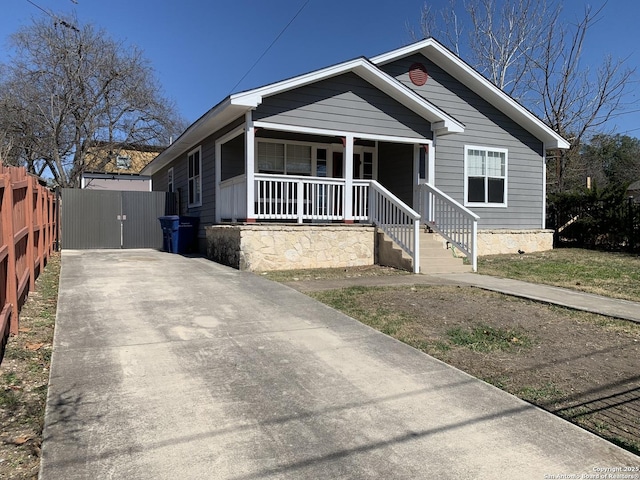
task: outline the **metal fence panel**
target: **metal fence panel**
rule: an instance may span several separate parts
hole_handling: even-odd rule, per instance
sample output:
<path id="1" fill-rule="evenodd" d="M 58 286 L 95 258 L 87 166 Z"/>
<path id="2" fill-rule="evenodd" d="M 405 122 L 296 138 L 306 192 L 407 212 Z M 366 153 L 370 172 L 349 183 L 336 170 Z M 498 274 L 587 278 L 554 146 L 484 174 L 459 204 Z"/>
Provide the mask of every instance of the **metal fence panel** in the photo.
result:
<path id="1" fill-rule="evenodd" d="M 120 222 L 117 217 L 120 213 L 121 205 L 121 192 L 72 189 L 62 189 L 61 213 L 61 232 L 60 239 L 62 248 L 70 249 L 121 248 Z"/>
<path id="2" fill-rule="evenodd" d="M 164 192 L 100 191 L 96 190 L 62 189 L 62 224 L 61 242 L 62 248 L 73 249 L 142 248 L 162 248 L 162 232 L 158 220 L 159 216 L 173 213 L 171 195 Z"/>
<path id="3" fill-rule="evenodd" d="M 127 217 L 123 221 L 123 248 L 155 248 L 159 249 L 162 247 L 163 237 L 158 217 L 167 214 L 166 207 L 168 205 L 167 196 L 164 192 L 146 192 L 124 191 L 122 194 L 122 213 Z"/>

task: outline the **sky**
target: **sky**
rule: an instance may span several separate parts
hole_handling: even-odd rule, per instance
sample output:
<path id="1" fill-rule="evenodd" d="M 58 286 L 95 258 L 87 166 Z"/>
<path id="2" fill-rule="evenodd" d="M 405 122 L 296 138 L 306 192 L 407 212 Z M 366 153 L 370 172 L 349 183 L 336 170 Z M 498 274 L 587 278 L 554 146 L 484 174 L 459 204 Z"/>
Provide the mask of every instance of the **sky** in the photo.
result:
<path id="1" fill-rule="evenodd" d="M 7 39 L 11 34 L 45 14 L 41 9 L 60 15 L 75 12 L 81 23 L 92 23 L 126 45 L 135 45 L 141 49 L 153 67 L 166 96 L 175 102 L 181 114 L 190 124 L 231 93 L 246 90 L 361 56 L 371 57 L 400 47 L 413 41 L 407 25 L 417 27 L 424 0 L 267 0 L 160 0 L 0 0 L 0 64 L 8 61 Z M 640 3 L 635 0 L 608 0 L 598 22 L 590 29 L 583 61 L 595 69 L 605 55 L 626 59 L 629 68 L 640 67 L 640 29 L 636 26 L 640 13 Z M 640 137 L 640 93 L 637 97 L 632 93 L 628 100 L 639 102 L 611 121 L 608 127 L 611 132 Z M 567 22 L 573 20 L 583 12 L 587 2 L 572 0 L 564 3 L 563 14 Z M 431 0 L 432 10 L 448 5 L 450 0 Z M 594 8 L 601 6 L 605 0 L 590 2 Z M 265 54 L 266 50 L 282 31 L 283 33 Z M 292 23 L 285 28 L 299 11 Z"/>

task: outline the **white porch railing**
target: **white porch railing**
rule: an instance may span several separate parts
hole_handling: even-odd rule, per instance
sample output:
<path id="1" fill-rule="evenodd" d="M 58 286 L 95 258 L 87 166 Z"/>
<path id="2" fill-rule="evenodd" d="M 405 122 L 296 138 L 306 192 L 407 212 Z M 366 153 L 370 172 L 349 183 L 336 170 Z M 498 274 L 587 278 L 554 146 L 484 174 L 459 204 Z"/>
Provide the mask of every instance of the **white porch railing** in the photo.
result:
<path id="1" fill-rule="evenodd" d="M 296 220 L 299 224 L 305 220 L 320 221 L 344 220 L 344 196 L 345 184 L 344 179 L 287 175 L 255 174 L 255 209 L 253 217 L 259 220 Z"/>
<path id="2" fill-rule="evenodd" d="M 419 207 L 423 215 L 425 223 L 466 254 L 472 263 L 473 271 L 477 271 L 477 226 L 478 216 L 438 189 L 431 185 L 424 183 L 419 186 Z"/>
<path id="3" fill-rule="evenodd" d="M 255 205 L 247 205 L 246 176 L 242 175 L 220 183 L 220 218 L 234 220 L 252 218 L 259 220 L 294 220 L 300 223 L 304 221 L 345 221 L 345 180 L 338 178 L 261 174 L 256 173 L 254 177 Z M 409 207 L 375 180 L 353 180 L 351 214 L 350 219 L 370 222 L 376 225 L 413 259 L 414 272 L 419 272 L 419 232 L 421 215 Z M 477 221 L 479 217 L 444 193 L 429 184 L 420 184 L 419 189 L 419 207 L 423 214 L 423 222 L 429 225 L 468 256 L 472 263 L 473 271 L 477 271 Z"/>
<path id="4" fill-rule="evenodd" d="M 420 269 L 419 239 L 420 215 L 376 181 L 371 180 L 369 194 L 369 220 L 376 225 L 385 233 L 412 258 L 414 273 L 419 273 Z"/>

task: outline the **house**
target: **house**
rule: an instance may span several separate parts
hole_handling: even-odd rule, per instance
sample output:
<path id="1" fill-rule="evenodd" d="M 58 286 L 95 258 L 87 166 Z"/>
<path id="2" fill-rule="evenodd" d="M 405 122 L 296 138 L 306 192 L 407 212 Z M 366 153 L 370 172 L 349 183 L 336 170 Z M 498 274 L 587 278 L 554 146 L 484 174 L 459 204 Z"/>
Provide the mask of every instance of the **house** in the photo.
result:
<path id="1" fill-rule="evenodd" d="M 81 176 L 81 189 L 108 190 L 151 191 L 151 176 L 140 175 L 140 171 L 160 153 L 166 148 L 148 145 L 122 144 L 113 144 L 105 142 L 97 142 L 88 149 L 85 169 Z"/>
<path id="2" fill-rule="evenodd" d="M 522 251 L 528 252 L 552 248 L 552 232 L 545 229 L 545 151 L 568 148 L 568 142 L 437 41 L 430 38 L 369 59 L 358 58 L 269 85 L 231 95 L 203 115 L 141 172 L 152 177 L 154 190 L 177 191 L 183 214 L 201 217 L 200 248 L 216 259 L 247 270 L 354 265 L 372 263 L 388 253 L 381 236 L 403 251 L 415 271 L 420 271 L 420 239 L 423 226 L 438 233 L 454 251 L 468 256 L 475 270 L 477 255 Z"/>

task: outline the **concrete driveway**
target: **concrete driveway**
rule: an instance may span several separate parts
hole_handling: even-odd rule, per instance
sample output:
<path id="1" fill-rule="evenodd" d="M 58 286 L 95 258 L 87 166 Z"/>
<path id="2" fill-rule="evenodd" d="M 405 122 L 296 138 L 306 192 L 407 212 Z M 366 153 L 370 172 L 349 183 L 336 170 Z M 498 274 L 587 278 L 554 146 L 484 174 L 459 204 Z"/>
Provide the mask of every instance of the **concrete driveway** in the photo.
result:
<path id="1" fill-rule="evenodd" d="M 640 458 L 363 325 L 287 287 L 198 258 L 190 258 L 148 250 L 119 251 L 64 251 L 41 469 L 41 479 L 324 479 L 507 479 L 594 478 L 599 469 L 640 466 Z"/>

